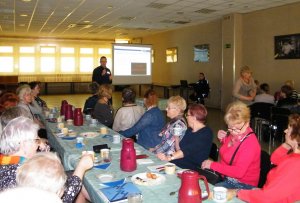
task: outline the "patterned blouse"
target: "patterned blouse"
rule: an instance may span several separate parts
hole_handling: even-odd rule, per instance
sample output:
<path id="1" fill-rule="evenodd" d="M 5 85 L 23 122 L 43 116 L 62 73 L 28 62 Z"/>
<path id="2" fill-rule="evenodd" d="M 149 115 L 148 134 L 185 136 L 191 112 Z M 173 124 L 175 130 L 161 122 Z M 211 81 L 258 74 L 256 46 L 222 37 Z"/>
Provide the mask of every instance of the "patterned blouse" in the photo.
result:
<path id="1" fill-rule="evenodd" d="M 162 137 L 162 140 L 160 144 L 155 147 L 153 153 L 157 154 L 160 153 L 164 153 L 165 155 L 169 155 L 174 153 L 176 151 L 175 147 L 175 143 L 174 128 L 181 128 L 181 136 L 180 134 L 179 139 L 180 141 L 183 137 L 187 128 L 186 122 L 184 118 L 181 116 L 177 116 L 179 117 L 174 118 L 168 123 L 166 124 L 162 130 L 159 135 L 160 136 Z"/>
<path id="2" fill-rule="evenodd" d="M 19 164 L 13 164 L 9 165 L 0 165 L 0 192 L 10 188 L 12 188 L 16 187 L 16 174 L 17 168 L 21 165 Z M 66 187 L 63 195 L 61 199 L 65 203 L 72 203 L 75 199 L 77 195 L 80 191 L 82 186 L 82 182 L 80 178 L 74 175 L 67 178 Z"/>

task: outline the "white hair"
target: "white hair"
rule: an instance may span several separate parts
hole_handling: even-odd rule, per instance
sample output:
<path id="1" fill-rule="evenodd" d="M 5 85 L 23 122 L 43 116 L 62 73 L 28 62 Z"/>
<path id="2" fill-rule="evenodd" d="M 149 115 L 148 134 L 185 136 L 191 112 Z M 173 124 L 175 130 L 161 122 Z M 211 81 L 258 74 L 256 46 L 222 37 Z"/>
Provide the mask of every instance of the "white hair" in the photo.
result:
<path id="1" fill-rule="evenodd" d="M 41 152 L 36 154 L 28 160 L 17 169 L 16 181 L 18 186 L 27 187 L 32 187 L 41 189 L 50 192 L 55 193 L 59 196 L 63 194 L 64 188 L 66 181 L 67 177 L 64 171 L 64 169 L 59 158 L 55 153 L 49 152 Z"/>
<path id="2" fill-rule="evenodd" d="M 19 151 L 20 150 L 21 142 L 26 141 L 30 141 L 34 142 L 35 141 L 33 140 L 38 138 L 37 132 L 39 128 L 40 127 L 31 120 L 31 119 L 21 116 L 11 120 L 4 128 L 1 134 L 0 139 L 0 153 L 4 154 L 5 155 L 10 155 L 15 153 Z"/>
<path id="3" fill-rule="evenodd" d="M 0 193 L 0 199 L 4 201 L 4 202 L 15 203 L 25 202 L 36 203 L 41 203 L 39 202 L 48 203 L 62 203 L 62 200 L 56 195 L 52 193 L 35 188 L 25 187 L 18 187 L 20 188 L 16 188 L 5 190 L 6 191 Z"/>
<path id="4" fill-rule="evenodd" d="M 24 100 L 24 95 L 27 94 L 31 93 L 32 90 L 31 89 L 29 85 L 23 85 L 19 87 L 18 87 L 16 91 L 18 96 L 21 102 L 22 101 Z"/>

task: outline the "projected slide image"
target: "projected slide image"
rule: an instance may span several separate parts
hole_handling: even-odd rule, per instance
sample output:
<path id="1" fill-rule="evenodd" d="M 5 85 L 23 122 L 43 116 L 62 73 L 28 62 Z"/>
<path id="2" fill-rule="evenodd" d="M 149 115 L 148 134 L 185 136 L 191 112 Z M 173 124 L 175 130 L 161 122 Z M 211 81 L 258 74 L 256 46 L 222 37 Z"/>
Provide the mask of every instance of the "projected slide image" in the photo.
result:
<path id="1" fill-rule="evenodd" d="M 131 75 L 146 75 L 147 73 L 147 64 L 145 63 L 131 63 Z"/>

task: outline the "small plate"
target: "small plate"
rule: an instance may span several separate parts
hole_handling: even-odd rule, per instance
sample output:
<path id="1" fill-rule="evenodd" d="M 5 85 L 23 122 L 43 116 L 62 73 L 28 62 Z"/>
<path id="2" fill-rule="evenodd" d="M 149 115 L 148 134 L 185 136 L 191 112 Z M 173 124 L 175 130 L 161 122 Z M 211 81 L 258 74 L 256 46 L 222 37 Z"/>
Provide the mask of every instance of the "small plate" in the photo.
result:
<path id="1" fill-rule="evenodd" d="M 80 136 L 87 138 L 93 138 L 100 135 L 99 134 L 98 132 L 82 132 L 84 133 L 80 133 Z"/>
<path id="2" fill-rule="evenodd" d="M 162 175 L 157 173 L 151 173 L 151 174 L 156 176 L 156 178 L 155 179 L 147 177 L 147 173 L 140 173 L 135 175 L 131 178 L 131 180 L 132 182 L 139 185 L 149 186 L 153 186 L 161 184 L 165 181 L 166 178 Z"/>
<path id="3" fill-rule="evenodd" d="M 72 137 L 68 136 L 63 136 L 65 137 L 61 137 L 62 139 L 67 140 L 73 140 L 77 138 L 76 136 L 70 136 Z"/>
<path id="4" fill-rule="evenodd" d="M 110 173 L 105 173 L 107 174 L 101 174 L 97 175 L 97 178 L 102 182 L 100 183 L 105 183 L 113 181 L 115 177 L 114 175 Z"/>

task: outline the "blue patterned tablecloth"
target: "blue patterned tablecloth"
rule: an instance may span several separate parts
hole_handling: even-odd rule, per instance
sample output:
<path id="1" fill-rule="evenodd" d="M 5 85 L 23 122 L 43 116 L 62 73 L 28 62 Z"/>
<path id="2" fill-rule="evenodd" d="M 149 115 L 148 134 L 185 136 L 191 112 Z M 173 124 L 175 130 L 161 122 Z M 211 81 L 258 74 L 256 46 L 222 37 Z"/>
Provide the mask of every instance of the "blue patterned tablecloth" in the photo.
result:
<path id="1" fill-rule="evenodd" d="M 62 159 L 63 164 L 66 170 L 74 169 L 79 160 L 83 150 L 92 150 L 93 145 L 106 144 L 111 148 L 112 160 L 111 165 L 105 170 L 94 168 L 86 172 L 83 183 L 91 198 L 92 202 L 97 203 L 104 202 L 100 194 L 101 182 L 98 178 L 99 175 L 104 174 L 112 174 L 115 180 L 126 178 L 127 181 L 131 181 L 130 177 L 139 173 L 149 172 L 148 166 L 160 165 L 165 163 L 158 159 L 151 153 L 135 143 L 135 148 L 138 154 L 147 154 L 154 163 L 138 165 L 136 170 L 132 172 L 124 172 L 120 170 L 120 158 L 121 144 L 113 144 L 110 135 L 119 134 L 110 129 L 109 129 L 106 136 L 101 134 L 94 138 L 85 138 L 84 140 L 85 146 L 81 148 L 76 148 L 76 139 L 72 140 L 65 140 L 56 136 L 55 134 L 57 130 L 56 128 L 57 124 L 48 122 L 48 126 L 47 129 L 49 133 L 49 142 L 55 149 Z M 163 174 L 166 179 L 162 184 L 155 186 L 146 186 L 136 185 L 142 192 L 144 203 L 178 203 L 178 192 L 174 195 L 170 195 L 170 193 L 176 191 L 180 188 L 181 180 L 175 175 L 169 175 Z M 79 134 L 83 132 L 98 132 L 102 124 L 98 124 L 97 127 L 89 127 L 88 122 L 85 122 L 85 125 L 80 127 L 74 126 L 66 126 Z M 228 202 L 243 202 L 236 198 L 235 198 Z M 203 192 L 205 187 L 202 181 L 199 181 Z M 212 200 L 206 200 L 203 202 L 215 202 Z M 212 189 L 213 185 L 210 185 L 210 189 Z"/>

